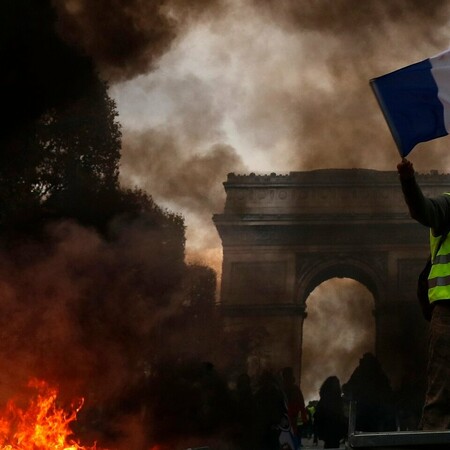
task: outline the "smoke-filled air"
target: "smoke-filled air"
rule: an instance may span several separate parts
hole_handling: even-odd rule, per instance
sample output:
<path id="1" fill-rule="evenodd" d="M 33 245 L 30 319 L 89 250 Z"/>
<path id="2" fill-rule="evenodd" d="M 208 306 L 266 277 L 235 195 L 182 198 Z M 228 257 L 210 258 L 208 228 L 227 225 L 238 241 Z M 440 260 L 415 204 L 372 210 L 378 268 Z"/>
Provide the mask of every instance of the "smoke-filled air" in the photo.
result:
<path id="1" fill-rule="evenodd" d="M 224 194 L 221 184 L 226 178 L 226 173 L 283 173 L 324 168 L 365 168 L 393 171 L 400 157 L 387 125 L 369 85 L 370 79 L 441 52 L 450 46 L 450 3 L 446 1 L 363 1 L 354 0 L 255 1 L 237 0 L 219 3 L 207 14 L 186 25 L 152 71 L 112 85 L 111 93 L 117 101 L 124 133 L 121 175 L 123 182 L 143 186 L 161 202 L 182 211 L 187 223 L 187 258 L 209 262 L 220 274 L 221 242 L 209 217 L 223 208 Z M 445 138 L 420 144 L 410 157 L 418 170 L 424 172 L 434 169 L 450 171 L 449 141 Z M 363 348 L 352 351 L 353 365 L 364 352 L 373 349 L 372 335 Z M 303 380 L 308 398 L 317 395 L 317 380 L 312 384 Z M 336 357 L 334 371 L 346 377 L 346 362 Z M 305 351 L 303 366 L 313 363 Z M 313 314 L 308 319 L 312 329 L 316 329 Z M 198 171 L 204 169 L 207 182 Z M 333 288 L 339 296 L 339 283 Z M 224 149 L 218 158 L 217 147 Z"/>
<path id="2" fill-rule="evenodd" d="M 33 0 L 5 0 L 0 7 L 3 103 L 4 116 L 0 132 L 0 359 L 0 403 L 13 399 L 23 408 L 30 379 L 43 379 L 59 388 L 63 404 L 84 397 L 78 425 L 71 428 L 86 446 L 116 450 L 182 449 L 199 444 L 195 437 L 208 435 L 219 449 L 225 449 L 235 427 L 224 372 L 236 374 L 252 344 L 246 335 L 232 335 L 216 311 L 222 271 L 222 244 L 211 217 L 224 210 L 226 174 L 281 174 L 327 168 L 361 168 L 393 171 L 400 157 L 368 80 L 434 55 L 450 47 L 450 1 L 446 0 Z M 308 372 L 302 380 L 306 400 L 317 398 L 321 381 L 336 373 L 345 382 L 361 356 L 374 347 L 373 299 L 361 284 L 333 279 L 316 288 L 307 300 L 310 312 L 304 328 L 303 370 Z M 420 144 L 410 157 L 418 171 L 450 171 L 449 137 Z M 322 343 L 331 342 L 321 314 L 350 316 L 341 326 L 354 331 L 333 340 L 328 363 L 318 368 L 314 358 Z M 0 448 L 12 448 L 13 427 L 0 434 Z M 177 440 L 171 432 L 171 420 L 176 420 L 183 439 Z M 337 310 L 320 305 L 324 297 L 342 305 Z M 365 300 L 356 306 L 350 302 L 353 297 Z M 228 405 L 217 412 L 215 404 Z"/>
<path id="3" fill-rule="evenodd" d="M 198 219 L 203 211 L 205 218 L 220 210 L 225 195 L 220 186 L 227 172 L 283 173 L 321 168 L 367 168 L 393 171 L 399 158 L 395 145 L 369 85 L 370 79 L 438 53 L 447 48 L 450 40 L 448 2 L 336 0 L 265 2 L 237 0 L 211 3 L 202 15 L 183 15 L 176 38 L 159 59 L 153 71 L 139 72 L 134 59 L 125 62 L 124 75 L 134 69 L 134 78 L 112 84 L 111 93 L 117 102 L 124 133 L 121 175 L 123 182 L 143 186 L 165 204 L 179 206 L 194 229 L 198 229 Z M 441 151 L 448 143 L 442 140 L 422 144 L 412 157 L 421 171 L 446 167 L 446 153 Z M 213 226 L 209 223 L 200 228 L 209 228 L 208 239 L 188 227 L 188 255 L 213 255 L 221 246 Z M 196 166 L 202 166 L 214 188 L 197 189 L 202 177 Z M 112 61 L 105 69 L 106 76 L 117 77 Z"/>

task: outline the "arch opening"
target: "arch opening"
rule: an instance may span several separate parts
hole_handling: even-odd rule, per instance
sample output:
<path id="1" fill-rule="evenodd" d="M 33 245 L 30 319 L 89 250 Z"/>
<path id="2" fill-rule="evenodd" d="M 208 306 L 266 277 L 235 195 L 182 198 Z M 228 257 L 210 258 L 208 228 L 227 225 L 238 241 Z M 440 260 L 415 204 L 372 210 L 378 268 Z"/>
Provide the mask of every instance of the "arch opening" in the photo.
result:
<path id="1" fill-rule="evenodd" d="M 307 316 L 304 321 L 303 326 L 301 374 L 301 386 L 306 401 L 313 400 L 319 398 L 318 392 L 321 385 L 328 376 L 336 375 L 342 384 L 346 382 L 357 365 L 362 355 L 367 352 L 375 353 L 375 317 L 373 313 L 375 306 L 375 300 L 372 292 L 366 286 L 352 278 L 331 278 L 318 285 L 307 297 Z"/>

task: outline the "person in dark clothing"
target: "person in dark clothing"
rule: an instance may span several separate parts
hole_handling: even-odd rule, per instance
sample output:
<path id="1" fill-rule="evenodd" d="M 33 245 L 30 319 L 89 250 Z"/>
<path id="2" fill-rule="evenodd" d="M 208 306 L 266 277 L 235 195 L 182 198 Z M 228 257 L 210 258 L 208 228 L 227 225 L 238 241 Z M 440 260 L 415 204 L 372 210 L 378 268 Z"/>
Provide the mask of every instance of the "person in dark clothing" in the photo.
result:
<path id="1" fill-rule="evenodd" d="M 295 379 L 292 367 L 285 367 L 282 371 L 282 388 L 287 400 L 287 411 L 293 434 L 297 437 L 299 446 L 301 443 L 301 435 L 297 428 L 297 423 L 300 414 L 302 424 L 306 424 L 308 419 L 303 395 L 299 386 L 295 383 Z"/>
<path id="2" fill-rule="evenodd" d="M 307 417 L 306 427 L 304 427 L 304 434 L 307 439 L 309 439 L 313 438 L 314 432 L 314 416 L 316 408 L 317 402 L 318 401 L 309 401 L 307 407 L 306 405 Z"/>
<path id="3" fill-rule="evenodd" d="M 422 374 L 422 370 L 418 370 L 418 364 L 414 364 L 414 360 L 410 360 L 399 386 L 395 393 L 396 414 L 398 423 L 398 427 L 400 431 L 414 430 L 418 430 L 423 404 L 423 400 L 425 389 L 425 380 Z"/>
<path id="4" fill-rule="evenodd" d="M 253 425 L 254 403 L 254 398 L 251 386 L 251 380 L 248 374 L 243 373 L 238 376 L 236 383 L 236 388 L 233 392 L 234 396 L 234 404 L 235 408 L 234 421 L 234 440 L 236 449 L 243 450 L 247 450 L 253 448 L 253 438 L 252 433 Z"/>
<path id="5" fill-rule="evenodd" d="M 344 413 L 344 405 L 342 397 L 342 393 L 339 379 L 335 376 L 330 376 L 323 383 L 319 391 L 320 398 L 317 404 L 314 418 L 317 429 L 318 438 L 324 441 L 324 448 L 338 448 L 341 440 L 346 437 L 347 427 L 347 419 Z"/>
<path id="6" fill-rule="evenodd" d="M 280 447 L 279 438 L 280 433 L 279 426 L 287 413 L 287 409 L 285 397 L 274 375 L 270 371 L 266 371 L 261 374 L 258 388 L 254 397 L 254 437 L 255 449 L 260 450 L 279 450 Z"/>
<path id="7" fill-rule="evenodd" d="M 432 257 L 432 266 L 428 281 L 428 296 L 433 307 L 431 320 L 428 353 L 427 382 L 425 400 L 423 408 L 420 428 L 427 430 L 444 430 L 450 428 L 450 257 L 450 238 L 448 234 L 450 227 L 450 194 L 443 194 L 434 198 L 429 198 L 424 196 L 416 180 L 413 164 L 404 157 L 397 167 L 404 197 L 412 218 L 430 229 L 430 249 Z"/>
<path id="8" fill-rule="evenodd" d="M 343 393 L 347 400 L 355 402 L 356 415 L 355 428 L 358 431 L 394 431 L 396 427 L 393 399 L 393 392 L 391 388 L 390 383 L 377 358 L 371 353 L 365 353 L 361 359 L 358 366 L 352 374 L 348 382 L 342 386 Z"/>

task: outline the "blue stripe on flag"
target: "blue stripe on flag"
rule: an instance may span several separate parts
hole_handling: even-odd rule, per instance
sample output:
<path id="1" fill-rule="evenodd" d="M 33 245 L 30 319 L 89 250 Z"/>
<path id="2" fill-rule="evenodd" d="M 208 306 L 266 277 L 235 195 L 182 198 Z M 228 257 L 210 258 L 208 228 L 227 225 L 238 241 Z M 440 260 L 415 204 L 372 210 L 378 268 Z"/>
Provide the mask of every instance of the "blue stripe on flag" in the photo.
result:
<path id="1" fill-rule="evenodd" d="M 429 59 L 419 62 L 372 80 L 370 82 L 401 155 L 406 157 L 418 143 L 428 141 L 448 134 L 445 127 L 443 106 L 438 97 L 438 87 L 431 73 L 432 66 Z"/>

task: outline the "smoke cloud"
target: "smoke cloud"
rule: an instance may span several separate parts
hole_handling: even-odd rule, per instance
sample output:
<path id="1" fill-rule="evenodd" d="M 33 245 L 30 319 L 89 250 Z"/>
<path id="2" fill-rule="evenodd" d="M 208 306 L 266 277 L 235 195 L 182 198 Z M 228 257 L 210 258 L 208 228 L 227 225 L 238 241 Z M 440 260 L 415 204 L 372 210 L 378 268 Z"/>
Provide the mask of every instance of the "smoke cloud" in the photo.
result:
<path id="1" fill-rule="evenodd" d="M 120 118 L 126 130 L 122 177 L 125 182 L 151 183 L 133 175 L 141 160 L 159 167 L 158 177 L 167 188 L 158 187 L 158 201 L 176 208 L 182 205 L 188 226 L 187 254 L 216 255 L 214 261 L 220 261 L 221 244 L 213 225 L 207 218 L 207 210 L 222 202 L 223 194 L 216 190 L 208 191 L 208 199 L 202 199 L 194 189 L 193 202 L 188 201 L 165 181 L 173 180 L 171 167 L 164 168 L 155 160 L 149 137 L 160 143 L 162 129 L 171 142 L 180 142 L 179 136 L 185 136 L 176 157 L 184 162 L 189 157 L 201 162 L 206 154 L 198 149 L 212 149 L 214 144 L 233 148 L 236 166 L 230 158 L 226 172 L 280 173 L 327 168 L 364 168 L 394 171 L 399 158 L 394 142 L 369 85 L 370 79 L 431 56 L 449 47 L 450 33 L 447 24 L 450 18 L 448 1 L 429 2 L 397 0 L 387 2 L 347 0 L 298 2 L 293 0 L 275 1 L 235 0 L 228 3 L 228 9 L 220 16 L 214 14 L 200 22 L 192 22 L 159 61 L 158 67 L 151 73 L 113 86 L 111 91 L 118 103 Z M 410 156 L 417 170 L 425 172 L 431 169 L 450 170 L 450 154 L 447 150 L 448 139 L 444 138 L 419 145 Z M 342 365 L 329 355 L 338 373 L 347 364 L 354 368 L 365 346 L 370 347 L 373 337 L 365 334 Z M 342 315 L 350 319 L 342 328 L 353 329 L 372 315 L 365 310 L 353 309 Z M 331 367 L 315 370 L 307 356 L 315 351 L 310 342 L 305 350 L 304 375 L 311 369 L 313 378 L 320 379 Z M 326 292 L 339 290 L 334 280 L 327 287 Z M 208 165 L 199 164 L 196 169 L 209 172 Z M 321 329 L 322 337 L 328 337 L 327 330 Z M 337 296 L 334 303 L 346 302 Z M 201 204 L 205 205 L 204 214 L 200 214 Z M 189 223 L 195 224 L 195 230 L 189 229 Z M 223 211 L 215 208 L 211 213 Z"/>
<path id="2" fill-rule="evenodd" d="M 169 50 L 174 41 L 192 21 L 207 17 L 211 14 L 222 14 L 224 6 L 220 0 L 209 1 L 205 0 L 188 1 L 184 0 L 167 0 L 147 2 L 136 0 L 104 0 L 93 2 L 86 0 L 53 0 L 59 12 L 59 31 L 66 40 L 74 44 L 95 60 L 103 76 L 110 81 L 128 79 L 156 68 L 160 56 Z"/>
<path id="3" fill-rule="evenodd" d="M 145 188 L 161 204 L 186 215 L 189 254 L 219 261 L 220 243 L 210 217 L 222 209 L 224 194 L 221 184 L 229 172 L 284 172 L 322 168 L 353 167 L 392 170 L 398 159 L 395 146 L 368 84 L 369 79 L 425 58 L 448 47 L 450 10 L 447 1 L 391 0 L 387 3 L 374 0 L 293 1 L 222 0 L 206 1 L 164 0 L 152 2 L 118 0 L 53 0 L 58 14 L 58 32 L 66 41 L 94 61 L 101 74 L 112 83 L 111 93 L 117 101 L 124 137 L 121 177 L 123 184 Z M 7 399 L 10 387 L 31 370 L 77 383 L 90 377 L 95 380 L 101 367 L 114 368 L 107 383 L 114 390 L 129 373 L 122 355 L 127 354 L 130 330 L 126 325 L 130 319 L 137 333 L 145 333 L 157 317 L 155 310 L 148 311 L 130 282 L 130 269 L 137 261 L 147 271 L 154 270 L 156 254 L 137 255 L 126 251 L 129 245 L 110 246 L 92 232 L 67 223 L 50 230 L 55 245 L 46 249 L 23 247 L 13 258 L 0 261 L 3 310 L 10 311 L 2 316 L 2 357 L 15 363 L 3 370 L 1 397 Z M 83 90 L 91 66 L 87 58 L 81 58 L 79 70 L 65 63 L 65 51 L 48 45 L 52 38 L 37 41 L 30 51 L 26 44 L 37 36 L 48 37 L 39 27 L 46 28 L 51 19 L 34 16 L 25 1 L 4 4 L 17 15 L 5 15 L 4 30 L 20 22 L 7 49 L 3 81 L 17 80 L 7 92 L 7 109 L 12 112 L 4 130 L 18 122 L 28 122 L 48 108 L 67 100 L 64 93 Z M 411 156 L 418 170 L 450 169 L 446 138 L 421 145 Z M 87 293 L 97 292 L 92 280 L 115 300 L 105 312 L 117 328 L 102 328 L 91 311 Z M 99 339 L 83 341 L 82 329 L 100 325 Z M 366 310 L 351 315 L 355 322 L 368 316 Z M 54 363 L 41 367 L 43 353 Z M 31 342 L 36 351 L 31 354 L 23 351 Z M 62 350 L 79 344 L 70 356 Z M 136 231 L 132 234 L 140 244 L 142 235 Z M 72 324 L 75 312 L 83 322 Z M 100 350 L 111 340 L 110 351 Z M 81 302 L 85 311 L 76 310 Z"/>
<path id="4" fill-rule="evenodd" d="M 12 399 L 20 404 L 29 401 L 30 391 L 26 387 L 29 379 L 34 377 L 45 380 L 59 390 L 58 402 L 65 405 L 82 396 L 86 399 L 81 415 L 81 427 L 76 430 L 80 438 L 100 441 L 100 448 L 148 448 L 156 435 L 166 442 L 174 436 L 164 435 L 166 416 L 153 418 L 153 409 L 166 408 L 170 389 L 180 389 L 178 402 L 169 406 L 171 417 L 178 418 L 192 406 L 188 391 L 205 378 L 200 365 L 183 367 L 179 361 L 190 360 L 185 356 L 195 354 L 195 350 L 187 345 L 194 331 L 181 322 L 180 311 L 189 298 L 189 290 L 178 281 L 175 264 L 166 260 L 173 252 L 166 250 L 168 235 L 164 229 L 150 226 L 144 218 L 133 221 L 118 219 L 111 223 L 110 234 L 114 239 L 105 239 L 92 230 L 68 221 L 55 222 L 47 228 L 45 243 L 25 242 L 1 253 L 0 268 L 0 305 L 2 312 L 0 319 L 0 355 L 3 362 L 0 374 L 0 404 Z M 194 436 L 200 429 L 178 429 L 179 448 L 187 448 L 180 434 Z M 164 358 L 169 358 L 172 370 L 170 377 L 157 373 L 167 365 Z M 162 280 L 172 286 L 161 293 L 155 287 L 155 277 L 157 285 Z M 201 331 L 204 342 L 213 341 L 203 327 Z M 209 377 L 218 377 L 209 370 Z M 177 326 L 166 329 L 172 322 Z"/>
<path id="5" fill-rule="evenodd" d="M 195 158 L 200 163 L 207 151 L 217 145 L 234 148 L 237 163 L 226 166 L 228 172 L 284 173 L 297 170 L 358 167 L 393 171 L 399 158 L 394 142 L 369 86 L 370 79 L 432 55 L 447 47 L 450 36 L 448 29 L 449 8 L 447 2 L 435 1 L 426 4 L 417 1 L 365 2 L 346 0 L 331 3 L 321 0 L 307 2 L 234 0 L 209 10 L 209 14 L 199 16 L 194 14 L 152 72 L 112 86 L 111 92 L 117 102 L 124 131 L 123 183 L 151 183 L 134 174 L 141 160 L 158 164 L 151 149 L 149 157 L 141 144 L 148 141 L 149 133 L 161 135 L 161 131 L 180 143 L 179 159 Z M 188 223 L 187 254 L 200 252 L 205 233 L 210 236 L 205 253 L 211 254 L 211 243 L 216 249 L 214 260 L 219 260 L 220 242 L 211 220 L 203 221 L 208 207 L 222 202 L 223 194 L 216 190 L 209 192 L 202 218 L 196 199 L 188 205 L 188 190 L 183 200 L 169 184 L 172 169 L 167 168 L 168 177 L 160 170 L 157 200 L 174 208 L 181 207 Z M 446 140 L 438 140 L 421 145 L 412 156 L 419 170 L 450 166 L 450 154 L 445 151 Z M 206 174 L 211 166 L 197 165 Z M 190 232 L 190 223 L 195 224 L 196 232 Z"/>
<path id="6" fill-rule="evenodd" d="M 245 172 L 245 168 L 241 158 L 233 147 L 223 144 L 214 144 L 202 151 L 194 148 L 190 155 L 185 146 L 187 139 L 183 139 L 182 128 L 158 129 L 148 130 L 142 133 L 125 133 L 124 140 L 125 144 L 121 175 L 125 183 L 134 183 L 152 194 L 156 201 L 166 205 L 172 209 L 182 213 L 186 220 L 186 236 L 189 247 L 188 254 L 189 260 L 208 264 L 220 274 L 220 254 L 217 250 L 217 234 L 208 230 L 213 212 L 223 210 L 225 195 L 222 184 L 228 172 L 237 168 Z M 175 132 L 179 129 L 180 133 Z"/>
<path id="7" fill-rule="evenodd" d="M 355 36 L 355 33 L 364 35 L 371 34 L 377 39 L 370 27 L 382 26 L 388 22 L 392 22 L 401 26 L 410 25 L 420 32 L 420 28 L 428 28 L 432 22 L 442 25 L 447 20 L 443 14 L 447 10 L 448 6 L 444 0 L 432 0 L 426 4 L 418 0 L 395 0 L 388 2 L 379 2 L 375 0 L 369 0 L 363 3 L 356 0 L 338 0 L 331 3 L 323 0 L 314 0 L 301 4 L 293 0 L 270 1 L 262 2 L 257 0 L 253 1 L 254 7 L 271 17 L 275 17 L 284 26 L 291 27 L 295 30 L 302 29 L 321 31 L 337 35 Z M 355 46 L 361 45 L 361 41 L 355 40 Z"/>
<path id="8" fill-rule="evenodd" d="M 168 301 L 161 308 L 161 297 L 152 296 L 148 274 L 161 272 L 160 255 L 154 254 L 161 236 L 139 223 L 132 223 L 118 230 L 118 240 L 113 244 L 106 241 L 93 231 L 69 222 L 62 222 L 52 225 L 48 232 L 48 244 L 24 244 L 16 248 L 8 255 L 4 254 L 0 263 L 1 281 L 1 337 L 0 351 L 7 364 L 2 365 L 0 395 L 2 400 L 9 398 L 9 388 L 24 385 L 30 376 L 38 376 L 62 386 L 68 396 L 90 391 L 95 386 L 96 395 L 101 399 L 118 393 L 133 376 L 133 372 L 140 370 L 133 362 L 140 351 L 144 356 L 151 349 L 135 348 L 161 318 L 161 314 L 170 314 L 171 308 Z M 170 273 L 159 274 L 170 277 Z"/>
<path id="9" fill-rule="evenodd" d="M 3 87 L 2 103 L 5 114 L 0 124 L 0 155 L 3 167 L 12 158 L 17 158 L 13 149 L 20 147 L 16 142 L 24 138 L 28 128 L 43 112 L 56 107 L 64 107 L 77 99 L 82 95 L 93 80 L 93 66 L 91 61 L 58 38 L 54 29 L 55 14 L 46 0 L 31 2 L 24 0 L 5 0 L 0 7 L 0 24 L 2 30 L 0 55 L 4 69 L 0 75 L 0 81 Z"/>

